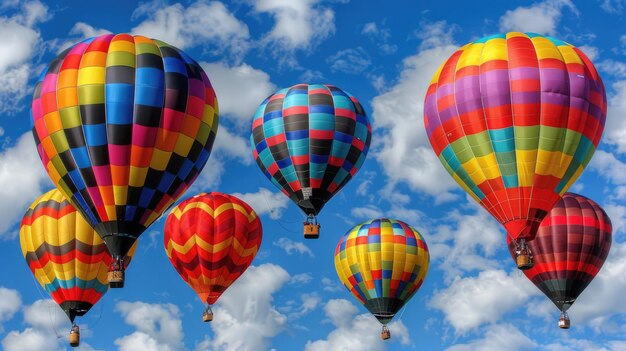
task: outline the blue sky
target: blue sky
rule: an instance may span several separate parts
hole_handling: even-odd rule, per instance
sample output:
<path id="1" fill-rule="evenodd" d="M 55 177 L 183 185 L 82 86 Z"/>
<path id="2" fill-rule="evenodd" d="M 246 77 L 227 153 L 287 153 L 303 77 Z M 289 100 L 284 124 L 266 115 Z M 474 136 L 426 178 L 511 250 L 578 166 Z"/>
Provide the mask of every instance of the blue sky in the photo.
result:
<path id="1" fill-rule="evenodd" d="M 19 220 L 30 203 L 53 186 L 39 161 L 29 129 L 30 93 L 40 71 L 60 50 L 81 39 L 107 32 L 129 32 L 157 38 L 179 47 L 203 64 L 216 90 L 220 106 L 220 127 L 211 158 L 197 182 L 183 197 L 207 190 L 236 194 L 253 206 L 263 219 L 264 241 L 252 267 L 225 293 L 215 307 L 216 319 L 208 325 L 201 322 L 202 304 L 171 267 L 162 247 L 163 217 L 143 234 L 124 289 L 110 291 L 81 321 L 82 350 L 412 350 L 626 350 L 626 307 L 622 297 L 626 287 L 626 121 L 626 0 L 600 0 L 384 2 L 371 0 L 263 0 L 163 2 L 82 1 L 52 2 L 6 0 L 0 6 L 0 232 L 0 344 L 4 350 L 66 350 L 69 323 L 33 279 L 21 255 L 17 236 Z M 614 222 L 614 244 L 604 268 L 570 311 L 572 330 L 557 329 L 558 310 L 514 268 L 506 250 L 504 230 L 453 183 L 429 147 L 423 126 L 423 100 L 428 83 L 437 66 L 462 44 L 482 36 L 511 30 L 530 31 L 555 36 L 582 48 L 601 71 L 609 96 L 607 126 L 598 151 L 573 190 L 593 199 L 605 208 Z M 360 172 L 321 212 L 322 234 L 318 241 L 303 241 L 301 231 L 302 214 L 256 168 L 248 144 L 252 115 L 263 99 L 277 89 L 303 82 L 333 84 L 359 97 L 373 124 L 372 149 Z M 383 343 L 378 337 L 380 327 L 340 284 L 334 270 L 333 251 L 341 235 L 358 222 L 384 215 L 408 222 L 421 231 L 431 250 L 431 268 L 424 284 L 391 326 L 393 338 Z"/>

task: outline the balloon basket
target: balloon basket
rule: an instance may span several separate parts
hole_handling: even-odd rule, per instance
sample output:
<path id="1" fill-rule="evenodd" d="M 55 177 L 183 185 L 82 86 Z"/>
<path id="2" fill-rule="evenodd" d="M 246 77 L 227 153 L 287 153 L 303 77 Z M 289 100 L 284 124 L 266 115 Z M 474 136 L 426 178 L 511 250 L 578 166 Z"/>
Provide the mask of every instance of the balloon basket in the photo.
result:
<path id="1" fill-rule="evenodd" d="M 533 261 L 532 263 L 532 258 L 527 254 L 520 254 L 516 257 L 516 261 L 518 269 L 522 270 L 526 270 L 532 268 L 534 265 Z"/>
<path id="2" fill-rule="evenodd" d="M 122 288 L 124 287 L 125 277 L 125 272 L 122 270 L 112 270 L 107 273 L 107 277 L 109 282 L 109 287 L 112 288 Z"/>
<path id="3" fill-rule="evenodd" d="M 207 310 L 208 311 L 204 311 L 202 318 L 203 322 L 209 322 L 213 320 L 213 314 L 212 312 Z"/>
<path id="4" fill-rule="evenodd" d="M 386 340 L 390 339 L 391 335 L 390 331 L 389 330 L 386 326 L 383 326 L 382 332 L 381 332 L 380 336 L 382 340 Z"/>
<path id="5" fill-rule="evenodd" d="M 71 347 L 78 347 L 80 343 L 80 331 L 78 326 L 74 325 L 71 329 L 70 331 L 69 338 L 69 342 Z"/>
<path id="6" fill-rule="evenodd" d="M 566 313 L 562 313 L 558 322 L 559 328 L 564 329 L 569 329 L 570 327 L 570 320 Z"/>
<path id="7" fill-rule="evenodd" d="M 304 223 L 304 238 L 307 239 L 317 239 L 319 238 L 320 226 L 319 224 Z"/>

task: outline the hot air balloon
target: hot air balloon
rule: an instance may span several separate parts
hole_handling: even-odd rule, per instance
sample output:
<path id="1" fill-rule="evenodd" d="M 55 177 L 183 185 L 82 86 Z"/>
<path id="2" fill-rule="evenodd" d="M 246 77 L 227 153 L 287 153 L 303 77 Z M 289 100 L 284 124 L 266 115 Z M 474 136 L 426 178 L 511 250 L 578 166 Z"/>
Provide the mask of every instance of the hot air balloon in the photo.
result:
<path id="1" fill-rule="evenodd" d="M 336 87 L 330 85 L 310 84 L 300 84 L 280 90 L 270 96 L 259 106 L 253 119 L 251 142 L 254 157 L 259 167 L 268 179 L 304 211 L 307 217 L 304 227 L 304 238 L 319 238 L 319 225 L 316 217 L 324 206 L 356 173 L 363 163 L 368 152 L 371 138 L 371 126 L 363 108 L 355 97 Z"/>
<path id="2" fill-rule="evenodd" d="M 73 325 L 70 334 L 70 346 L 79 346 L 80 336 L 79 326 L 75 324 L 75 317 L 82 316 L 92 308 L 108 290 L 107 272 L 112 259 L 105 244 L 93 229 L 60 192 L 55 188 L 43 195 L 33 202 L 22 219 L 20 230 L 20 243 L 23 254 L 29 267 L 36 279 L 66 314 Z M 134 245 L 130 250 L 124 261 L 125 267 L 136 249 Z"/>
<path id="3" fill-rule="evenodd" d="M 42 73 L 35 87 L 32 105 L 33 132 L 40 158 L 53 182 L 101 236 L 114 258 L 109 276 L 112 287 L 122 287 L 124 282 L 122 259 L 139 235 L 186 191 L 208 160 L 218 126 L 217 100 L 209 79 L 199 65 L 182 51 L 159 40 L 124 34 L 107 34 L 81 42 L 62 52 Z"/>
<path id="4" fill-rule="evenodd" d="M 580 175 L 590 160 L 600 140 L 604 127 L 607 107 L 606 94 L 601 78 L 590 60 L 580 49 L 557 39 L 532 33 L 511 32 L 486 37 L 461 47 L 436 72 L 427 91 L 424 104 L 424 121 L 430 143 L 445 168 L 464 189 L 504 226 L 517 247 L 519 268 L 526 269 L 532 266 L 532 257 L 525 244 L 534 239 L 539 224 L 554 205 Z"/>
<path id="5" fill-rule="evenodd" d="M 382 218 L 364 222 L 350 229 L 340 240 L 336 248 L 334 258 L 336 271 L 342 283 L 378 320 L 383 326 L 381 336 L 383 340 L 390 338 L 390 333 L 386 325 L 422 285 L 428 271 L 429 263 L 429 252 L 426 244 L 417 230 L 402 221 L 391 219 Z"/>
<path id="6" fill-rule="evenodd" d="M 567 312 L 578 297 L 591 282 L 603 265 L 611 247 L 612 233 L 611 220 L 603 209 L 593 201 L 581 195 L 567 192 L 543 220 L 539 228 L 535 239 L 527 244 L 535 256 L 535 266 L 524 271 L 525 276 L 542 291 L 561 311 L 561 316 L 559 320 L 559 327 L 566 329 L 571 325 Z M 515 257 L 515 244 L 508 238 L 509 249 L 511 256 Z"/>
<path id="7" fill-rule="evenodd" d="M 216 192 L 199 194 L 183 201 L 172 210 L 166 221 L 164 232 L 164 245 L 167 255 L 177 272 L 198 295 L 202 301 L 208 304 L 203 316 L 205 323 L 214 319 L 211 307 L 223 293 L 251 264 L 261 244 L 262 236 L 262 224 L 256 213 L 248 204 L 234 196 Z"/>

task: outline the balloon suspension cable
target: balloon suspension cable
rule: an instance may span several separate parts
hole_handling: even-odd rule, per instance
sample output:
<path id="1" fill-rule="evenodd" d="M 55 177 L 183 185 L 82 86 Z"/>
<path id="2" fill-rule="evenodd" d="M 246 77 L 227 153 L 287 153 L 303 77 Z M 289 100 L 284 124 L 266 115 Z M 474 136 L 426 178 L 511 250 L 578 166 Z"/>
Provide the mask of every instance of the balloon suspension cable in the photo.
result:
<path id="1" fill-rule="evenodd" d="M 381 338 L 382 340 L 386 340 L 390 338 L 391 336 L 390 330 L 388 329 L 387 325 L 383 324 L 381 334 Z"/>
<path id="2" fill-rule="evenodd" d="M 559 324 L 559 328 L 564 329 L 569 329 L 570 327 L 570 320 L 568 315 L 566 311 L 562 311 L 560 316 L 558 326 Z"/>
<path id="3" fill-rule="evenodd" d="M 69 342 L 71 347 L 75 347 L 79 346 L 80 342 L 80 331 L 79 326 L 75 323 L 73 323 L 73 325 L 70 330 L 69 337 Z"/>
<path id="4" fill-rule="evenodd" d="M 204 322 L 209 322 L 213 320 L 213 312 L 211 308 L 211 305 L 207 305 L 207 306 L 202 316 Z"/>
<path id="5" fill-rule="evenodd" d="M 307 239 L 315 239 L 319 238 L 320 229 L 321 225 L 318 223 L 317 218 L 315 214 L 308 214 L 306 220 L 303 225 L 304 225 L 304 238 Z"/>
<path id="6" fill-rule="evenodd" d="M 531 268 L 534 266 L 534 262 L 532 253 L 524 238 L 515 241 L 515 250 L 517 267 L 521 270 L 526 270 Z"/>
<path id="7" fill-rule="evenodd" d="M 125 271 L 124 258 L 118 255 L 114 257 L 114 258 L 109 266 L 109 270 L 107 275 L 109 283 L 109 288 L 120 288 L 124 287 L 125 277 Z"/>

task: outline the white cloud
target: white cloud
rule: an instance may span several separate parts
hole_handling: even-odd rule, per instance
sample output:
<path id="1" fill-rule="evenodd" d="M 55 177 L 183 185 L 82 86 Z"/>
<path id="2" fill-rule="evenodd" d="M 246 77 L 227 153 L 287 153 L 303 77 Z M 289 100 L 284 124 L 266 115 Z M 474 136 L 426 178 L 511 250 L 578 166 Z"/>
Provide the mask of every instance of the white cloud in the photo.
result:
<path id="1" fill-rule="evenodd" d="M 31 305 L 25 306 L 23 311 L 24 317 L 24 322 L 39 330 L 45 330 L 49 332 L 53 332 L 62 327 L 70 328 L 70 322 L 63 310 L 51 299 L 47 299 L 43 300 L 37 300 Z"/>
<path id="2" fill-rule="evenodd" d="M 500 264 L 492 258 L 497 249 L 505 245 L 505 235 L 498 223 L 482 208 L 474 207 L 476 213 L 470 214 L 463 214 L 456 210 L 449 212 L 444 221 L 439 221 L 437 226 L 433 228 L 427 228 L 422 232 L 429 247 L 432 261 L 441 261 L 440 267 L 444 272 L 447 281 L 464 272 L 493 269 Z M 476 228 L 481 228 L 479 240 L 476 236 Z"/>
<path id="3" fill-rule="evenodd" d="M 612 14 L 618 14 L 622 13 L 625 5 L 624 0 L 601 0 L 601 8 L 605 11 Z"/>
<path id="4" fill-rule="evenodd" d="M 47 351 L 56 350 L 60 350 L 55 334 L 45 332 L 34 328 L 25 328 L 22 332 L 14 331 L 9 332 L 2 341 L 3 350 L 8 351 Z"/>
<path id="5" fill-rule="evenodd" d="M 291 276 L 289 283 L 291 284 L 302 285 L 304 285 L 309 283 L 312 281 L 313 277 L 310 273 L 302 273 Z"/>
<path id="6" fill-rule="evenodd" d="M 322 301 L 320 296 L 314 292 L 312 293 L 306 293 L 300 295 L 300 303 L 297 308 L 294 311 L 290 305 L 287 309 L 289 313 L 287 317 L 291 320 L 298 319 L 308 314 L 316 309 Z"/>
<path id="7" fill-rule="evenodd" d="M 0 196 L 3 200 L 0 204 L 0 239 L 9 239 L 14 237 L 17 233 L 11 230 L 21 219 L 29 205 L 39 196 L 43 193 L 45 188 L 52 188 L 53 184 L 50 181 L 38 156 L 32 134 L 28 131 L 18 139 L 16 144 L 0 153 L 0 184 L 11 185 L 0 187 Z"/>
<path id="8" fill-rule="evenodd" d="M 511 31 L 534 32 L 544 34 L 552 35 L 556 34 L 556 28 L 560 20 L 565 9 L 569 9 L 573 14 L 578 15 L 579 13 L 574 4 L 569 0 L 546 0 L 542 2 L 538 2 L 526 7 L 520 6 L 513 10 L 508 10 L 500 19 L 500 31 L 505 32 Z"/>
<path id="9" fill-rule="evenodd" d="M 266 72 L 252 67 L 244 63 L 236 66 L 229 66 L 223 63 L 212 63 L 202 62 L 201 65 L 206 72 L 216 92 L 218 99 L 220 116 L 224 115 L 231 118 L 240 126 L 245 124 L 246 132 L 250 131 L 252 118 L 256 110 L 262 101 L 277 90 L 276 86 L 271 82 L 270 77 Z"/>
<path id="10" fill-rule="evenodd" d="M 357 307 L 346 299 L 333 299 L 328 301 L 324 308 L 325 313 L 335 327 L 325 339 L 312 341 L 307 341 L 304 350 L 309 351 L 344 350 L 345 351 L 374 351 L 385 350 L 388 344 L 393 345 L 393 350 L 398 348 L 397 342 L 404 346 L 409 345 L 410 339 L 406 326 L 401 322 L 392 322 L 389 326 L 392 337 L 390 340 L 384 342 L 379 338 L 380 325 L 376 319 L 370 314 L 365 314 L 357 315 L 358 311 Z"/>
<path id="11" fill-rule="evenodd" d="M 595 318 L 607 318 L 616 314 L 626 314 L 626 305 L 622 304 L 623 296 L 622 292 L 626 289 L 626 244 L 619 244 L 613 243 L 608 259 L 598 274 L 592 282 L 576 301 L 569 311 L 572 321 L 581 324 L 592 320 Z"/>
<path id="12" fill-rule="evenodd" d="M 162 1 L 156 1 L 145 3 L 139 6 L 133 14 L 133 19 L 148 17 L 131 30 L 133 34 L 138 34 L 162 40 L 181 49 L 197 46 L 205 47 L 209 53 L 218 54 L 225 52 L 230 53 L 236 58 L 244 54 L 248 49 L 249 30 L 246 24 L 236 18 L 222 2 L 198 0 L 186 7 L 179 3 L 167 6 Z"/>
<path id="13" fill-rule="evenodd" d="M 405 58 L 398 82 L 381 95 L 375 97 L 372 101 L 375 135 L 373 139 L 373 154 L 389 179 L 388 187 L 392 189 L 397 182 L 404 182 L 414 191 L 420 191 L 435 197 L 439 203 L 453 199 L 452 190 L 457 189 L 458 186 L 440 163 L 430 146 L 423 123 L 423 101 L 430 79 L 440 64 L 458 48 L 452 41 L 450 29 L 444 21 L 422 25 L 424 32 L 419 35 L 422 40 L 419 51 L 416 55 Z"/>
<path id="14" fill-rule="evenodd" d="M 224 161 L 217 155 L 212 154 L 201 172 L 192 185 L 186 192 L 190 194 L 194 194 L 202 192 L 209 192 L 214 190 L 221 182 L 221 177 L 225 171 L 224 166 Z M 218 133 L 218 135 L 223 131 L 221 129 Z"/>
<path id="15" fill-rule="evenodd" d="M 373 219 L 383 217 L 383 211 L 375 205 L 368 204 L 363 207 L 356 207 L 351 209 L 351 215 L 356 218 L 363 219 L 368 219 L 366 220 Z"/>
<path id="16" fill-rule="evenodd" d="M 252 153 L 249 146 L 249 140 L 241 136 L 234 134 L 222 125 L 219 128 L 213 148 L 214 155 L 221 159 L 222 157 L 233 158 L 237 159 L 241 163 L 247 165 L 252 164 L 254 160 Z"/>
<path id="17" fill-rule="evenodd" d="M 182 323 L 178 307 L 172 304 L 152 304 L 139 301 L 133 302 L 122 301 L 117 303 L 115 310 L 121 314 L 124 319 L 124 322 L 136 328 L 136 331 L 131 334 L 116 339 L 114 343 L 117 345 L 120 351 L 144 350 L 151 351 L 171 351 L 184 349 Z"/>
<path id="18" fill-rule="evenodd" d="M 323 277 L 321 281 L 323 288 L 324 291 L 333 292 L 341 292 L 345 291 L 345 287 L 337 281 L 336 277 L 335 280 L 325 277 Z"/>
<path id="19" fill-rule="evenodd" d="M 366 70 L 371 64 L 371 60 L 369 54 L 360 46 L 358 47 L 341 50 L 327 58 L 326 61 L 330 66 L 332 72 L 341 72 L 349 74 L 360 74 Z"/>
<path id="20" fill-rule="evenodd" d="M 626 63 L 620 61 L 616 61 L 611 59 L 606 59 L 596 64 L 596 68 L 601 71 L 608 75 L 613 76 L 617 78 L 626 78 Z"/>
<path id="21" fill-rule="evenodd" d="M 581 46 L 577 46 L 580 50 L 584 52 L 587 57 L 593 62 L 598 58 L 599 58 L 599 50 L 597 47 L 589 45 L 579 45 Z"/>
<path id="22" fill-rule="evenodd" d="M 260 45 L 268 45 L 278 50 L 272 50 L 282 60 L 292 64 L 293 57 L 288 55 L 297 49 L 310 49 L 334 33 L 335 29 L 334 20 L 334 12 L 331 8 L 320 5 L 321 0 L 260 0 L 253 3 L 254 9 L 257 13 L 267 13 L 274 17 L 275 25 L 264 37 L 261 41 Z"/>
<path id="23" fill-rule="evenodd" d="M 391 36 L 391 30 L 385 27 L 386 21 L 387 20 L 383 20 L 380 26 L 375 22 L 369 22 L 365 24 L 361 32 L 363 34 L 369 37 L 372 41 L 372 42 L 376 43 L 381 53 L 386 54 L 394 54 L 397 50 L 397 45 L 391 44 L 388 42 Z"/>
<path id="24" fill-rule="evenodd" d="M 285 237 L 281 237 L 272 244 L 284 250 L 288 255 L 292 255 L 295 252 L 301 255 L 307 254 L 311 257 L 315 257 L 311 249 L 303 243 L 294 241 Z"/>
<path id="25" fill-rule="evenodd" d="M 470 351 L 474 350 L 487 351 L 499 351 L 503 350 L 512 351 L 534 349 L 538 345 L 515 327 L 509 324 L 505 324 L 503 325 L 492 325 L 487 327 L 484 337 L 480 339 L 473 340 L 465 344 L 457 344 L 446 349 L 446 351 Z"/>
<path id="26" fill-rule="evenodd" d="M 20 309 L 21 305 L 21 298 L 19 292 L 16 290 L 0 287 L 0 323 L 7 321 L 13 318 L 14 314 Z M 1 324 L 0 326 L 0 334 L 3 330 Z"/>
<path id="27" fill-rule="evenodd" d="M 538 294 L 538 290 L 523 276 L 516 271 L 509 274 L 501 270 L 487 270 L 479 273 L 478 276 L 461 278 L 457 277 L 446 289 L 436 291 L 429 304 L 432 307 L 443 312 L 447 322 L 453 326 L 457 334 L 463 334 L 485 323 L 496 323 L 502 315 L 524 304 L 530 296 Z"/>
<path id="28" fill-rule="evenodd" d="M 606 122 L 602 141 L 616 146 L 619 153 L 626 153 L 626 119 L 622 118 L 622 116 L 626 115 L 626 80 L 621 80 L 612 84 L 612 92 L 608 94 L 608 110 Z M 596 157 L 598 152 L 596 154 L 592 160 L 592 163 Z"/>
<path id="29" fill-rule="evenodd" d="M 626 164 L 620 160 L 612 153 L 601 150 L 597 150 L 589 163 L 589 168 L 598 173 L 602 177 L 606 179 L 610 182 L 616 185 L 622 185 L 626 184 Z M 607 132 L 612 130 L 607 128 Z"/>
<path id="30" fill-rule="evenodd" d="M 15 14 L 9 17 L 0 17 L 0 33 L 4 34 L 0 38 L 0 113 L 14 113 L 23 109 L 25 105 L 21 100 L 31 91 L 27 81 L 34 75 L 38 73 L 30 61 L 41 49 L 41 36 L 39 31 L 36 27 L 38 23 L 45 21 L 49 18 L 47 6 L 38 1 L 28 1 L 19 4 Z M 18 3 L 10 5 L 18 6 Z"/>
<path id="31" fill-rule="evenodd" d="M 249 204 L 259 216 L 269 214 L 269 218 L 276 220 L 282 218 L 282 211 L 288 207 L 289 198 L 280 193 L 276 193 L 272 192 L 266 188 L 260 187 L 258 191 L 253 193 L 233 193 L 232 195 L 237 197 Z"/>
<path id="32" fill-rule="evenodd" d="M 614 238 L 619 234 L 624 234 L 626 231 L 626 207 L 618 204 L 612 203 L 603 206 L 603 208 L 606 212 L 611 220 L 613 232 Z M 620 190 L 624 190 L 624 187 L 620 187 L 619 186 Z"/>
<path id="33" fill-rule="evenodd" d="M 112 33 L 107 29 L 94 27 L 84 22 L 77 22 L 70 31 L 70 34 L 79 36 L 81 38 L 78 40 L 94 37 Z"/>
<path id="34" fill-rule="evenodd" d="M 213 339 L 207 339 L 197 346 L 195 350 L 232 351 L 253 351 L 267 349 L 270 340 L 285 328 L 287 321 L 287 317 L 276 310 L 272 304 L 273 300 L 273 294 L 282 288 L 289 280 L 290 276 L 282 267 L 272 264 L 264 264 L 259 266 L 251 266 L 244 273 L 221 297 L 214 308 L 214 319 L 211 323 L 211 327 L 215 335 Z"/>

